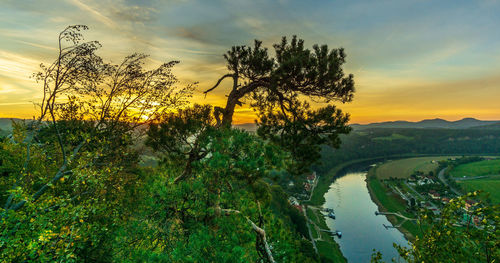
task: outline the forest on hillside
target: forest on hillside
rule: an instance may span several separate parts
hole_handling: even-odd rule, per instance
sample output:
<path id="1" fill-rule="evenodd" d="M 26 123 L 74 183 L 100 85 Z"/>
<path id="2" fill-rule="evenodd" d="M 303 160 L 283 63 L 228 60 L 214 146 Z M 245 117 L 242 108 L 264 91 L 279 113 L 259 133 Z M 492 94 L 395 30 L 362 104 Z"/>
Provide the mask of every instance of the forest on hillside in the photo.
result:
<path id="1" fill-rule="evenodd" d="M 96 41 L 85 41 L 83 33 L 87 26 L 68 26 L 58 37 L 58 51 L 52 64 L 41 64 L 40 72 L 33 74 L 44 97 L 37 105 L 39 111 L 35 120 L 15 122 L 10 135 L 0 140 L 0 259 L 4 262 L 329 262 L 315 252 L 308 238 L 303 215 L 288 203 L 288 195 L 273 179 L 276 173 L 293 177 L 302 176 L 321 160 L 323 147 L 341 147 L 341 136 L 349 133 L 349 116 L 331 102 L 350 102 L 355 91 L 353 76 L 342 71 L 346 56 L 343 49 L 331 49 L 324 45 L 314 45 L 310 50 L 298 37 L 286 38 L 274 45 L 272 54 L 257 39 L 252 46 L 234 46 L 224 56 L 228 70 L 205 93 L 213 92 L 224 80 L 231 83 L 224 107 L 198 104 L 191 97 L 197 83 L 182 85 L 173 72 L 179 61 L 172 61 L 150 68 L 145 54 L 133 54 L 126 57 L 118 65 L 108 62 L 97 54 L 101 44 Z M 257 113 L 258 130 L 255 134 L 232 128 L 235 107 L 248 103 Z M 413 250 L 401 250 L 408 260 L 433 259 L 434 251 L 427 249 L 428 242 L 435 246 L 434 234 L 449 231 L 449 226 L 439 223 Z M 492 254 L 477 256 L 479 261 L 497 256 L 495 233 L 486 227 L 480 231 L 472 230 L 489 241 L 476 246 Z M 358 134 L 352 142 L 344 141 L 341 149 L 352 149 L 350 158 L 361 158 L 353 152 L 366 143 L 364 135 Z M 498 226 L 498 209 L 481 208 L 488 226 Z M 442 238 L 444 246 L 468 239 L 461 231 L 453 231 L 449 238 Z M 388 144 L 391 134 L 378 134 L 370 142 Z M 410 132 L 398 131 L 397 138 L 418 137 Z M 323 108 L 311 108 L 309 101 L 327 103 Z M 157 165 L 148 165 L 144 157 L 156 157 Z M 386 154 L 376 147 L 369 148 L 372 154 Z M 338 158 L 327 154 L 323 150 L 323 158 Z M 403 146 L 407 151 L 413 144 Z"/>
<path id="2" fill-rule="evenodd" d="M 336 149 L 328 146 L 324 146 L 321 153 L 321 163 L 314 165 L 314 169 L 323 173 L 328 171 L 340 163 L 358 159 L 371 158 L 392 158 L 397 156 L 422 155 L 500 155 L 500 130 L 479 128 L 475 129 L 426 129 L 422 128 L 418 129 L 408 128 L 372 128 L 364 130 L 356 130 L 346 135 L 341 135 L 342 147 Z"/>

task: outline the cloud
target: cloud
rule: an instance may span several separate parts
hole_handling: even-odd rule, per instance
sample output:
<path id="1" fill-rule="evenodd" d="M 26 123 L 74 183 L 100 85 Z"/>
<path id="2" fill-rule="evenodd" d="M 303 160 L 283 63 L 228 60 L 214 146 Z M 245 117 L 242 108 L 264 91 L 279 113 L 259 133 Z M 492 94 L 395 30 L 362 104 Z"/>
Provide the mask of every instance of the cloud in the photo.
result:
<path id="1" fill-rule="evenodd" d="M 146 7 L 135 5 L 130 6 L 124 5 L 111 5 L 111 11 L 114 18 L 119 19 L 123 21 L 138 23 L 144 23 L 152 21 L 154 19 L 153 14 L 155 14 L 158 12 L 154 8 L 150 7 Z"/>
<path id="2" fill-rule="evenodd" d="M 111 19 L 100 12 L 94 8 L 78 0 L 69 0 L 70 2 L 71 3 L 77 7 L 93 16 L 96 19 L 109 27 L 113 29 L 118 29 L 118 25 Z"/>
<path id="3" fill-rule="evenodd" d="M 176 36 L 187 39 L 192 40 L 203 43 L 210 43 L 212 40 L 209 35 L 208 37 L 205 32 L 201 27 L 195 27 L 197 26 L 193 27 L 178 27 L 175 31 Z"/>
<path id="4" fill-rule="evenodd" d="M 341 106 L 353 113 L 353 119 L 373 120 L 408 115 L 450 114 L 453 109 L 460 113 L 462 108 L 484 114 L 499 109 L 493 98 L 500 97 L 500 81 L 495 76 L 500 66 L 500 39 L 497 26 L 500 22 L 498 1 L 460 2 L 453 5 L 444 2 L 422 1 L 320 1 L 314 4 L 302 1 L 284 0 L 274 1 L 216 0 L 212 1 L 190 0 L 105 0 L 27 1 L 5 0 L 0 2 L 0 77 L 2 93 L 1 103 L 22 103 L 34 99 L 36 94 L 28 77 L 41 61 L 52 62 L 56 55 L 57 34 L 69 24 L 88 24 L 92 29 L 85 33 L 87 40 L 99 40 L 104 46 L 98 53 L 116 63 L 132 52 L 141 52 L 152 54 L 148 66 L 171 60 L 180 60 L 181 64 L 174 68 L 175 74 L 184 82 L 200 81 L 200 91 L 210 87 L 226 70 L 222 55 L 233 45 L 252 45 L 254 38 L 261 39 L 266 47 L 270 47 L 283 36 L 296 34 L 305 40 L 308 47 L 315 43 L 325 43 L 332 47 L 345 47 L 348 56 L 345 71 L 355 73 L 357 92 L 353 103 Z M 223 105 L 230 83 L 225 84 L 205 98 L 201 92 L 195 93 L 196 102 Z M 242 118 L 249 118 L 248 108 L 242 108 Z M 11 93 L 13 89 L 19 90 L 20 94 Z M 9 108 L 5 105 L 0 111 Z"/>
<path id="5" fill-rule="evenodd" d="M 0 50 L 0 75 L 6 76 L 14 78 L 21 80 L 29 80 L 31 74 L 38 69 L 39 62 L 33 59 L 18 54 Z"/>

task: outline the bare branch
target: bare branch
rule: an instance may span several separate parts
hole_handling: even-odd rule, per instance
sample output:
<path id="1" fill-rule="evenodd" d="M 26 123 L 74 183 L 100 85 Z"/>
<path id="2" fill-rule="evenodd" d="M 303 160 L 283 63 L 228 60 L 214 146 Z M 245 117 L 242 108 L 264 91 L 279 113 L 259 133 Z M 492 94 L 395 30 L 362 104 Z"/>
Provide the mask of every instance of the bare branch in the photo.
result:
<path id="1" fill-rule="evenodd" d="M 265 230 L 255 224 L 250 218 L 246 217 L 245 217 L 247 221 L 251 226 L 254 231 L 257 235 L 257 243 L 260 239 L 264 247 L 266 259 L 269 262 L 274 263 L 275 261 L 273 257 L 272 252 L 266 238 L 266 234 Z M 240 214 L 242 213 L 238 210 L 230 209 L 221 209 L 221 212 L 225 213 L 227 215 L 234 213 L 235 214 Z M 258 203 L 260 216 L 262 216 L 260 209 L 260 203 Z"/>
<path id="2" fill-rule="evenodd" d="M 235 75 L 233 74 L 227 74 L 223 76 L 222 76 L 213 87 L 203 92 L 205 95 L 205 97 L 207 93 L 210 92 L 219 86 L 219 85 L 224 79 L 228 77 L 232 77 L 235 78 Z"/>

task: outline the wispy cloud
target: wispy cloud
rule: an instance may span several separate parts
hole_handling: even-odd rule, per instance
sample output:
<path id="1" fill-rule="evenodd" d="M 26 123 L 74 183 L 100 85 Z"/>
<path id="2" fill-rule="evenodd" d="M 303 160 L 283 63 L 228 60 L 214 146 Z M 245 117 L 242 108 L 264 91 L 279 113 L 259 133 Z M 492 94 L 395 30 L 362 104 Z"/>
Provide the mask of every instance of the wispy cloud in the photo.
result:
<path id="1" fill-rule="evenodd" d="M 49 64 L 56 55 L 55 48 L 57 33 L 70 24 L 88 24 L 92 29 L 85 33 L 88 40 L 98 40 L 104 45 L 99 54 L 115 63 L 131 52 L 151 53 L 150 65 L 172 60 L 182 61 L 173 71 L 185 82 L 200 81 L 200 91 L 209 87 L 226 71 L 222 55 L 233 45 L 251 45 L 255 38 L 262 40 L 272 53 L 272 45 L 284 35 L 290 36 L 295 34 L 304 39 L 309 47 L 316 43 L 345 48 L 347 55 L 346 73 L 354 73 L 358 92 L 353 103 L 341 106 L 352 113 L 353 120 L 367 121 L 392 119 L 406 114 L 428 116 L 433 113 L 451 116 L 453 109 L 463 115 L 465 110 L 489 116 L 496 110 L 500 111 L 493 98 L 500 97 L 500 80 L 496 78 L 500 64 L 500 36 L 498 32 L 500 2 L 495 0 L 477 1 L 394 1 L 390 0 L 334 1 L 322 0 L 312 4 L 306 1 L 289 0 L 269 1 L 222 0 L 205 1 L 199 0 L 103 0 L 29 1 L 3 0 L 0 6 L 0 103 L 14 103 L 9 106 L 0 104 L 2 113 L 32 109 L 22 103 L 36 99 L 37 93 L 29 77 L 41 61 Z M 196 102 L 223 105 L 229 84 L 225 84 L 205 98 L 201 92 L 194 93 Z M 247 108 L 241 108 L 238 114 L 247 121 L 253 115 Z"/>
<path id="2" fill-rule="evenodd" d="M 37 70 L 37 65 L 39 65 L 39 62 L 33 59 L 21 55 L 0 50 L 0 75 L 8 76 L 9 77 L 16 78 L 20 80 L 28 80 L 33 72 Z"/>
<path id="3" fill-rule="evenodd" d="M 100 12 L 94 8 L 78 0 L 69 0 L 70 2 L 71 3 L 79 8 L 83 11 L 87 12 L 99 21 L 111 28 L 113 29 L 117 29 L 118 25 L 108 17 L 104 15 Z"/>

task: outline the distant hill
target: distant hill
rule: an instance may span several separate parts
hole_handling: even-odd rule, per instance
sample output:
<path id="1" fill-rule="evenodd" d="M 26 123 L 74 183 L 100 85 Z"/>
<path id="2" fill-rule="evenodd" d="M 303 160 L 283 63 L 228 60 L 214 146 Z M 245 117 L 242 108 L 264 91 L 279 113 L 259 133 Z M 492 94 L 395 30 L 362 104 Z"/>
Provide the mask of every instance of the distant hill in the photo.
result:
<path id="1" fill-rule="evenodd" d="M 496 122 L 496 123 L 485 125 L 477 126 L 470 128 L 473 129 L 478 129 L 495 130 L 500 130 L 500 122 Z"/>
<path id="2" fill-rule="evenodd" d="M 499 125 L 500 121 L 484 121 L 473 118 L 466 118 L 456 121 L 449 121 L 439 118 L 434 119 L 428 119 L 417 122 L 401 121 L 384 122 L 367 124 L 354 124 L 350 125 L 353 129 L 357 130 L 373 128 L 414 128 L 427 129 L 431 128 L 442 129 L 466 129 L 480 127 L 485 127 L 490 125 L 494 125 L 492 127 L 496 127 L 495 125 Z"/>

